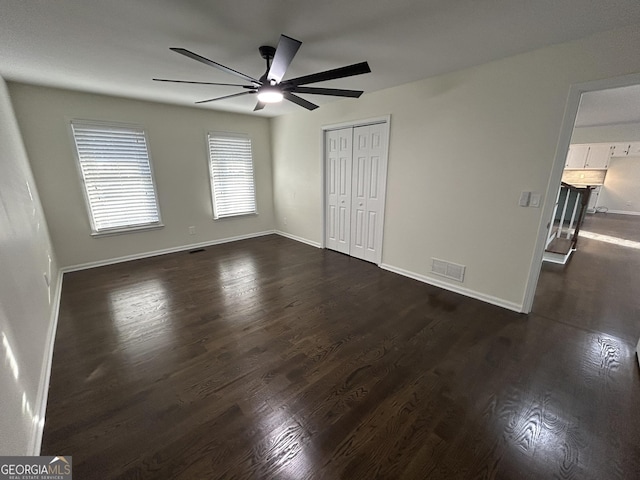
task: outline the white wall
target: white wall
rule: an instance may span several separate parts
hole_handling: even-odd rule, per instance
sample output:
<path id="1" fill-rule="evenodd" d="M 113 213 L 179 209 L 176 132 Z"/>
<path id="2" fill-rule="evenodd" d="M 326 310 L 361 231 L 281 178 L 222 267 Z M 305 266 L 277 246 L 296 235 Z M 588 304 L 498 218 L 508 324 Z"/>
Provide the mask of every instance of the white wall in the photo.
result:
<path id="1" fill-rule="evenodd" d="M 630 123 L 628 124 L 610 125 L 602 126 L 574 128 L 571 140 L 571 144 L 605 143 L 612 142 L 631 142 L 640 141 L 640 123 Z"/>
<path id="2" fill-rule="evenodd" d="M 39 449 L 44 402 L 46 395 L 48 365 L 55 315 L 57 311 L 56 299 L 59 286 L 58 268 L 38 195 L 5 82 L 0 78 L 0 358 L 2 364 L 0 371 L 0 455 L 34 455 Z M 46 272 L 52 283 L 48 288 L 44 278 Z"/>
<path id="3" fill-rule="evenodd" d="M 606 207 L 610 213 L 616 213 L 640 215 L 640 157 L 629 157 L 627 158 L 612 158 L 610 162 L 604 184 L 598 197 L 598 207 Z"/>
<path id="4" fill-rule="evenodd" d="M 49 224 L 51 235 L 61 266 L 68 267 L 206 242 L 271 230 L 274 226 L 270 134 L 268 119 L 195 108 L 182 107 L 11 83 L 9 88 Z M 69 122 L 74 118 L 142 124 L 147 133 L 164 229 L 103 237 L 90 237 L 90 226 L 75 160 Z M 250 134 L 254 154 L 258 215 L 213 221 L 207 161 L 206 135 L 209 131 L 240 132 Z M 188 235 L 188 226 L 196 226 L 196 235 Z"/>
<path id="5" fill-rule="evenodd" d="M 272 121 L 276 223 L 278 229 L 317 242 L 322 241 L 322 170 L 320 129 L 322 125 L 391 114 L 390 150 L 383 252 L 383 263 L 435 281 L 443 279 L 429 275 L 431 256 L 468 266 L 463 288 L 482 298 L 515 309 L 522 306 L 533 259 L 538 229 L 547 224 L 541 215 L 542 209 L 518 207 L 520 191 L 547 192 L 570 84 L 640 72 L 640 29 L 638 25 L 575 42 L 554 46 L 457 72 L 327 105 L 313 112 L 303 112 L 276 118 Z M 553 194 L 547 194 L 544 202 L 554 201 Z"/>

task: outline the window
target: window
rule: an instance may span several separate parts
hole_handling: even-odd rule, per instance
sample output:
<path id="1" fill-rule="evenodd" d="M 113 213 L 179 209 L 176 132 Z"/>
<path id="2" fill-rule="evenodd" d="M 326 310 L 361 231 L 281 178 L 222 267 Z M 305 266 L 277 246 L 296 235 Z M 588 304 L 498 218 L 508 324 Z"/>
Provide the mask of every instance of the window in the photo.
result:
<path id="1" fill-rule="evenodd" d="M 161 226 L 159 211 L 145 134 L 142 127 L 123 125 L 73 121 L 71 125 L 87 202 L 92 229 L 94 235 Z"/>
<path id="2" fill-rule="evenodd" d="M 214 219 L 257 213 L 251 144 L 251 139 L 246 136 L 240 135 L 210 133 L 208 137 L 209 161 Z"/>

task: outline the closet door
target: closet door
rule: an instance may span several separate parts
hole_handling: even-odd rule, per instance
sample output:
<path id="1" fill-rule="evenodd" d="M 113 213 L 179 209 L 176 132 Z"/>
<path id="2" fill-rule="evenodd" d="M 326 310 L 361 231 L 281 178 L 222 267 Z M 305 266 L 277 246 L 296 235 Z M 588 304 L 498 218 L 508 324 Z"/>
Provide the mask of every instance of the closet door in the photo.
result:
<path id="1" fill-rule="evenodd" d="M 326 143 L 325 147 L 326 157 L 326 197 L 327 201 L 326 216 L 326 247 L 346 254 L 350 253 L 351 204 L 352 192 L 352 159 L 353 151 L 352 147 L 353 127 L 326 132 Z"/>
<path id="2" fill-rule="evenodd" d="M 384 187 L 383 182 L 383 176 L 384 134 L 383 125 L 378 124 L 359 127 L 355 127 L 353 133 L 353 161 L 351 211 L 350 248 L 349 253 L 354 257 L 373 262 L 379 262 L 382 236 L 381 220 L 384 206 L 381 194 Z"/>

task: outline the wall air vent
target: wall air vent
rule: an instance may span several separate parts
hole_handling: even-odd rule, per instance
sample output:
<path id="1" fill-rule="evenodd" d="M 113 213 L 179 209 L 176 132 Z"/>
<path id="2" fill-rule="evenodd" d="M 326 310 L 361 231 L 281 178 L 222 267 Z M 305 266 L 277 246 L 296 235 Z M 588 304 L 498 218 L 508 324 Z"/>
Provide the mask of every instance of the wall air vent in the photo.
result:
<path id="1" fill-rule="evenodd" d="M 464 281 L 464 277 L 466 266 L 457 264 L 434 258 L 432 258 L 432 263 L 431 272 L 438 275 L 443 276 L 450 279 L 462 282 Z"/>

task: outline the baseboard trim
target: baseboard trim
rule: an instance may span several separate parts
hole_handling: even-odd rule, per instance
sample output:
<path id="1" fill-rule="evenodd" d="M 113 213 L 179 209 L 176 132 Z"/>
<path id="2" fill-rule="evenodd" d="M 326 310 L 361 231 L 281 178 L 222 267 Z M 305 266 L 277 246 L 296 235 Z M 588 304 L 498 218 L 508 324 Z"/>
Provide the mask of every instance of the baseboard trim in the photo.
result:
<path id="1" fill-rule="evenodd" d="M 242 240 L 260 237 L 278 233 L 274 230 L 268 230 L 254 233 L 214 240 L 158 250 L 98 261 L 64 267 L 61 269 L 63 273 L 68 273 L 93 268 L 110 265 L 162 255 L 181 252 L 201 248 Z"/>
<path id="2" fill-rule="evenodd" d="M 59 315 L 63 277 L 63 271 L 59 269 L 56 281 L 56 285 L 52 301 L 49 328 L 47 334 L 46 342 L 43 350 L 45 354 L 43 360 L 38 392 L 34 408 L 34 429 L 28 450 L 28 455 L 36 456 L 40 455 L 45 419 L 49 388 L 51 373 L 55 339 L 57 330 Z"/>
<path id="3" fill-rule="evenodd" d="M 599 213 L 607 213 L 625 215 L 629 215 L 640 216 L 640 212 L 632 211 L 609 210 L 608 210 L 605 212 L 596 212 Z"/>
<path id="4" fill-rule="evenodd" d="M 447 282 L 410 271 L 387 264 L 383 263 L 379 265 L 382 269 L 396 273 L 415 280 L 450 291 L 513 311 L 519 313 L 523 313 L 523 305 L 508 301 L 500 298 L 485 294 L 469 289 L 451 284 Z"/>
<path id="5" fill-rule="evenodd" d="M 301 237 L 285 232 L 277 230 L 276 229 L 275 233 L 281 236 L 312 246 L 318 248 L 322 248 L 321 242 L 317 242 Z"/>

